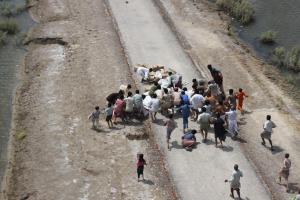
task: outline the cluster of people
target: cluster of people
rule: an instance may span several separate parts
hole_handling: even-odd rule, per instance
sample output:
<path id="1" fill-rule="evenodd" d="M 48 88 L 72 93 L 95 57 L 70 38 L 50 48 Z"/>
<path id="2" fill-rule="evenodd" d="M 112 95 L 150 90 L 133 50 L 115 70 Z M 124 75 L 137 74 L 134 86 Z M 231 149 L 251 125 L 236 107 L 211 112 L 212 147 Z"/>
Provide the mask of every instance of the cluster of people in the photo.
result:
<path id="1" fill-rule="evenodd" d="M 210 72 L 213 79 L 208 81 L 201 79 L 192 79 L 191 88 L 184 87 L 181 75 L 170 71 L 165 74 L 161 73 L 161 67 L 149 68 L 142 66 L 135 68 L 135 71 L 142 81 L 148 88 L 142 95 L 138 89 L 133 94 L 131 85 L 121 85 L 118 92 L 113 93 L 107 96 L 107 106 L 104 110 L 108 127 L 111 128 L 116 124 L 119 117 L 123 123 L 135 117 L 142 119 L 151 118 L 152 122 L 156 122 L 156 117 L 158 112 L 167 117 L 164 124 L 166 128 L 167 149 L 171 150 L 170 144 L 171 134 L 177 126 L 173 118 L 176 115 L 182 118 L 183 128 L 182 126 L 183 134 L 181 138 L 182 147 L 188 150 L 192 150 L 197 143 L 196 136 L 197 130 L 193 129 L 189 130 L 189 121 L 193 121 L 199 123 L 199 131 L 203 138 L 203 142 L 206 142 L 208 138 L 208 130 L 213 127 L 215 138 L 215 146 L 218 147 L 218 140 L 222 148 L 228 132 L 232 138 L 236 138 L 238 134 L 238 126 L 237 122 L 238 110 L 244 115 L 244 100 L 248 96 L 241 87 L 237 91 L 230 89 L 225 93 L 223 83 L 223 77 L 221 71 L 211 65 L 206 66 Z M 263 125 L 263 132 L 261 133 L 262 145 L 266 145 L 266 139 L 270 142 L 272 152 L 274 150 L 271 138 L 272 133 L 272 129 L 276 127 L 275 123 L 271 120 L 271 116 L 267 114 L 266 121 Z M 238 165 L 235 165 L 231 180 L 224 180 L 231 183 L 231 196 L 234 197 L 233 191 L 236 190 L 240 198 L 240 179 L 244 174 L 238 169 Z M 287 182 L 288 189 L 288 178 L 291 165 L 288 154 L 286 154 L 283 167 L 279 174 L 279 182 L 282 176 Z M 99 127 L 99 117 L 101 113 L 99 106 L 90 114 L 89 118 L 93 123 L 95 129 Z M 141 153 L 138 157 L 137 167 L 138 181 L 143 172 L 144 166 L 146 163 Z"/>

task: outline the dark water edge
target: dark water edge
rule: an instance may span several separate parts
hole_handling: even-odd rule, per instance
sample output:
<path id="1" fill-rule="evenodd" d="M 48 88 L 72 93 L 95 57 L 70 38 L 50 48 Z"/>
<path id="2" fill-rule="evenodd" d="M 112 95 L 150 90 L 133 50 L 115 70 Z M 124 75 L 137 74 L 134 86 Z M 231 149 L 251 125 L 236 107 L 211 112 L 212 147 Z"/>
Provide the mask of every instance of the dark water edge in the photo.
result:
<path id="1" fill-rule="evenodd" d="M 254 7 L 255 11 L 255 21 L 247 26 L 240 26 L 240 24 L 236 22 L 233 23 L 237 30 L 239 37 L 249 46 L 255 50 L 260 57 L 264 58 L 267 62 L 271 62 L 272 52 L 277 46 L 282 46 L 289 50 L 293 47 L 298 46 L 300 47 L 300 0 L 249 0 Z M 292 71 L 282 68 L 278 68 L 282 76 L 290 83 L 296 86 L 297 90 L 300 90 L 300 73 L 296 73 Z M 270 30 L 272 30 L 278 33 L 275 45 L 269 45 L 263 44 L 259 41 L 260 33 Z"/>
<path id="2" fill-rule="evenodd" d="M 11 126 L 12 110 L 12 102 L 14 97 L 15 89 L 19 82 L 20 78 L 20 66 L 21 66 L 25 56 L 26 50 L 22 44 L 20 44 L 21 39 L 21 35 L 25 34 L 34 24 L 28 12 L 25 11 L 14 17 L 13 17 L 18 23 L 20 27 L 20 33 L 17 35 L 9 36 L 6 45 L 0 47 L 0 185 L 2 180 L 5 170 L 7 162 L 7 143 L 9 138 L 9 134 Z M 7 1 L 0 1 L 1 2 L 8 2 L 14 4 L 21 5 L 25 5 L 25 0 L 11 0 Z"/>

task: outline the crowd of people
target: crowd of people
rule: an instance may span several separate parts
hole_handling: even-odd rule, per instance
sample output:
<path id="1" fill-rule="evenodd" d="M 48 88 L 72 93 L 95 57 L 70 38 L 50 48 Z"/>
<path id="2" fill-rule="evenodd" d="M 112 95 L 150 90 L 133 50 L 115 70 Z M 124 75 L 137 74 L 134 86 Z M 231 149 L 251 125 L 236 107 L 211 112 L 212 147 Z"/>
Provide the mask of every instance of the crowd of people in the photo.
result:
<path id="1" fill-rule="evenodd" d="M 190 88 L 185 87 L 182 81 L 182 76 L 173 72 L 169 72 L 164 75 L 160 72 L 159 68 L 148 68 L 144 66 L 137 67 L 135 71 L 140 78 L 146 89 L 142 94 L 138 89 L 133 93 L 131 85 L 121 85 L 118 92 L 113 93 L 107 96 L 107 107 L 103 110 L 108 127 L 111 128 L 118 123 L 118 117 L 124 124 L 134 118 L 141 119 L 146 119 L 149 117 L 155 124 L 158 112 L 167 117 L 164 123 L 166 127 L 166 134 L 167 148 L 171 151 L 170 141 L 172 133 L 176 127 L 174 116 L 181 117 L 183 125 L 182 130 L 183 134 L 181 138 L 182 147 L 188 150 L 192 150 L 197 143 L 196 138 L 197 130 L 188 128 L 191 121 L 199 123 L 199 131 L 203 138 L 203 142 L 208 141 L 208 132 L 212 125 L 214 132 L 214 140 L 216 148 L 220 143 L 220 148 L 222 148 L 227 135 L 235 139 L 238 135 L 239 131 L 238 126 L 238 111 L 244 114 L 244 101 L 248 96 L 241 87 L 238 90 L 230 89 L 226 93 L 223 86 L 223 77 L 221 71 L 209 64 L 207 67 L 211 74 L 213 80 L 195 79 L 191 80 Z M 267 114 L 266 121 L 263 125 L 263 132 L 261 133 L 262 145 L 266 145 L 265 139 L 269 141 L 272 151 L 274 150 L 271 138 L 272 133 L 272 129 L 276 127 L 275 123 L 271 120 L 271 116 Z M 243 175 L 236 164 L 231 179 L 224 182 L 230 182 L 231 188 L 231 196 L 234 197 L 233 191 L 236 190 L 240 198 L 240 179 Z M 291 164 L 288 153 L 285 157 L 284 164 L 279 174 L 280 183 L 282 176 L 287 182 L 287 190 L 288 188 L 288 177 Z M 97 105 L 89 117 L 93 124 L 94 129 L 99 128 L 99 117 L 101 113 L 100 109 Z M 144 166 L 146 163 L 141 153 L 138 159 L 137 167 L 138 179 L 143 173 Z"/>

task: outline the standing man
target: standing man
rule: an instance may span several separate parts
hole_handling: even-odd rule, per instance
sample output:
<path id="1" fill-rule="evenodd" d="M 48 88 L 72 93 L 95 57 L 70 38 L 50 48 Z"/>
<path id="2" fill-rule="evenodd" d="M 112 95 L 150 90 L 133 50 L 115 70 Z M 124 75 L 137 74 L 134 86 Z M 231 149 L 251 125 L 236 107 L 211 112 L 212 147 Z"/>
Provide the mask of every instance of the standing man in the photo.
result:
<path id="1" fill-rule="evenodd" d="M 283 165 L 279 173 L 279 183 L 281 183 L 281 179 L 282 177 L 286 180 L 286 184 L 287 192 L 289 191 L 289 185 L 288 181 L 289 173 L 291 166 L 291 160 L 289 159 L 289 155 L 287 152 L 285 155 L 285 158 L 283 162 Z"/>
<path id="2" fill-rule="evenodd" d="M 275 150 L 273 148 L 271 137 L 273 131 L 272 129 L 276 127 L 275 123 L 272 121 L 271 120 L 271 115 L 267 115 L 266 117 L 266 121 L 263 125 L 263 129 L 265 130 L 261 133 L 262 142 L 262 146 L 263 144 L 265 147 L 266 142 L 265 144 L 265 139 L 269 139 L 268 140 L 271 146 L 271 151 Z"/>
<path id="3" fill-rule="evenodd" d="M 190 106 L 187 104 L 185 104 L 181 106 L 180 109 L 182 114 L 183 120 L 183 132 L 187 131 L 185 130 L 188 129 L 188 119 L 190 115 Z"/>
<path id="4" fill-rule="evenodd" d="M 166 127 L 166 131 L 167 135 L 166 136 L 167 142 L 167 146 L 168 150 L 171 150 L 169 143 L 169 142 L 171 138 L 171 134 L 175 128 L 175 121 L 173 119 L 173 114 L 171 114 L 167 117 L 169 118 L 164 124 Z"/>
<path id="5" fill-rule="evenodd" d="M 217 69 L 211 66 L 213 65 L 210 64 L 208 65 L 207 66 L 207 67 L 209 70 L 212 76 L 215 83 L 218 84 L 219 88 L 220 88 L 222 93 L 225 94 L 224 92 L 223 83 L 223 76 L 220 70 Z"/>
<path id="6" fill-rule="evenodd" d="M 207 111 L 205 107 L 202 107 L 202 113 L 199 115 L 198 122 L 200 125 L 200 132 L 202 135 L 205 143 L 207 140 L 208 130 L 210 126 L 210 120 L 211 116 L 210 114 L 205 111 Z"/>
<path id="7" fill-rule="evenodd" d="M 238 195 L 239 199 L 241 199 L 240 193 L 240 189 L 241 185 L 240 182 L 240 178 L 243 177 L 243 172 L 238 169 L 238 165 L 236 163 L 234 166 L 234 171 L 233 171 L 231 179 L 227 180 L 226 178 L 225 182 L 229 182 L 230 183 L 230 187 L 231 193 L 230 195 L 233 199 L 234 197 L 234 191 L 235 189 Z"/>
<path id="8" fill-rule="evenodd" d="M 226 137 L 226 131 L 224 125 L 225 127 L 225 122 L 221 117 L 220 113 L 217 113 L 216 115 L 217 119 L 214 122 L 215 141 L 215 145 L 217 148 L 217 139 L 219 138 L 221 146 L 222 148 L 223 146 L 222 141 L 225 141 Z"/>
<path id="9" fill-rule="evenodd" d="M 231 135 L 232 137 L 236 137 L 238 134 L 237 117 L 237 114 L 236 109 L 233 105 L 230 110 L 231 111 L 229 111 L 225 113 L 227 117 L 228 121 L 228 131 Z"/>
<path id="10" fill-rule="evenodd" d="M 192 114 L 195 121 L 198 119 L 199 110 L 198 109 L 202 107 L 205 100 L 205 98 L 200 94 L 198 89 L 196 89 L 194 94 L 191 98 L 190 101 L 192 106 L 191 110 L 192 108 Z"/>

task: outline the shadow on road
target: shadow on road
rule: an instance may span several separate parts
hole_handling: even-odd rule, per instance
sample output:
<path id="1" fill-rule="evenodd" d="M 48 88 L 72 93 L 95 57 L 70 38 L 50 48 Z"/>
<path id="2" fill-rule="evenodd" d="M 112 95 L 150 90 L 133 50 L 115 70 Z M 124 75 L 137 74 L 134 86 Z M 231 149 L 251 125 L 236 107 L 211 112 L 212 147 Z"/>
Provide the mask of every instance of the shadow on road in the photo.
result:
<path id="1" fill-rule="evenodd" d="M 150 180 L 144 179 L 146 180 L 141 181 L 145 184 L 150 185 L 154 185 L 154 182 Z"/>

